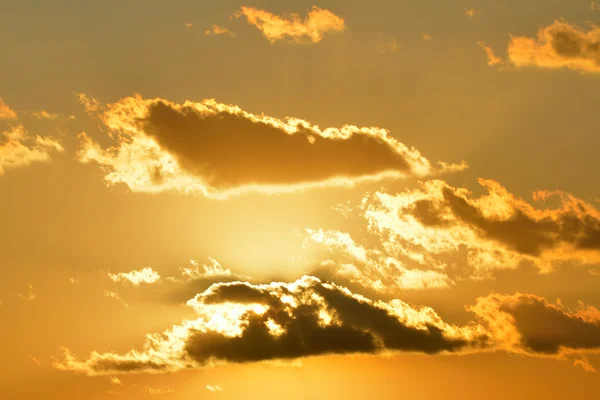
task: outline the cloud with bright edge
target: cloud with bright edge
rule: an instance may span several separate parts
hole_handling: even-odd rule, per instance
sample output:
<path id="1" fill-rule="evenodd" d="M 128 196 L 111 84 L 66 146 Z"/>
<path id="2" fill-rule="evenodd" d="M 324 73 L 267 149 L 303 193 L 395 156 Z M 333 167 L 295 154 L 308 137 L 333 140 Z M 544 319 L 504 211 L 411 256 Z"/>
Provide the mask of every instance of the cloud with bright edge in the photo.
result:
<path id="1" fill-rule="evenodd" d="M 294 282 L 257 285 L 241 282 L 215 284 L 186 303 L 198 313 L 197 320 L 187 320 L 160 334 L 148 334 L 142 351 L 134 350 L 123 354 L 93 351 L 87 359 L 78 360 L 68 349 L 64 349 L 64 358 L 53 365 L 59 369 L 93 375 L 111 375 L 131 373 L 165 373 L 226 363 L 244 363 L 291 359 L 329 354 L 373 354 L 389 352 L 412 352 L 444 355 L 502 351 L 512 354 L 573 361 L 581 367 L 587 360 L 586 355 L 600 353 L 600 312 L 596 308 L 582 304 L 577 310 L 566 309 L 560 303 L 552 304 L 543 298 L 529 294 L 500 295 L 494 294 L 479 298 L 467 309 L 475 316 L 472 321 L 462 326 L 447 324 L 432 308 L 414 306 L 397 299 L 389 302 L 373 301 L 332 283 L 325 283 L 314 277 L 306 276 Z"/>
<path id="2" fill-rule="evenodd" d="M 77 157 L 83 163 L 97 163 L 104 171 L 107 184 L 125 183 L 133 192 L 157 193 L 167 191 L 175 191 L 220 199 L 246 192 L 291 192 L 312 187 L 333 185 L 350 186 L 362 181 L 428 175 L 464 170 L 467 163 L 454 164 L 441 162 L 434 166 L 414 148 L 410 148 L 389 135 L 387 130 L 375 127 L 361 128 L 349 125 L 324 129 L 297 118 L 277 118 L 249 113 L 236 106 L 205 100 L 199 103 L 189 101 L 179 104 L 162 99 L 144 99 L 137 94 L 108 105 L 100 117 L 115 142 L 109 148 L 104 148 L 85 133 L 79 134 L 80 146 Z"/>
<path id="3" fill-rule="evenodd" d="M 262 33 L 271 43 L 288 38 L 291 42 L 300 43 L 319 43 L 323 38 L 325 33 L 332 32 L 340 32 L 345 30 L 346 26 L 343 18 L 339 17 L 329 10 L 321 9 L 315 6 L 309 11 L 307 17 L 303 19 L 298 14 L 290 13 L 283 16 L 279 16 L 267 11 L 251 7 L 243 6 L 240 11 L 236 13 L 236 17 L 245 17 L 248 23 L 259 29 Z"/>
<path id="4" fill-rule="evenodd" d="M 561 264 L 590 265 L 600 262 L 600 212 L 592 205 L 565 192 L 535 191 L 532 199 L 539 204 L 539 208 L 514 195 L 495 181 L 480 179 L 479 183 L 488 193 L 476 197 L 467 188 L 455 188 L 440 180 L 425 181 L 418 188 L 394 194 L 378 192 L 362 199 L 357 216 L 364 224 L 368 235 L 365 244 L 358 243 L 349 233 L 335 230 L 307 229 L 304 247 L 319 245 L 331 255 L 321 263 L 321 267 L 312 274 L 392 295 L 403 290 L 414 290 L 451 287 L 456 280 L 490 278 L 498 269 L 515 269 L 523 263 L 529 263 L 543 273 L 551 271 Z M 558 201 L 558 205 L 550 207 L 544 202 Z"/>
<path id="5" fill-rule="evenodd" d="M 46 162 L 50 160 L 52 152 L 62 152 L 63 148 L 58 140 L 50 136 L 31 136 L 21 124 L 20 126 L 13 127 L 11 131 L 0 132 L 0 176 L 4 174 L 7 170 L 21 167 L 28 166 L 34 163 Z"/>
<path id="6" fill-rule="evenodd" d="M 146 267 L 141 270 L 133 270 L 129 272 L 113 274 L 114 273 L 108 273 L 108 277 L 115 282 L 121 282 L 126 284 L 130 284 L 134 286 L 138 286 L 143 283 L 148 284 L 152 284 L 158 282 L 160 279 L 160 275 L 150 267 Z"/>
<path id="7" fill-rule="evenodd" d="M 512 36 L 508 48 L 508 55 L 511 62 L 517 67 L 523 67 L 532 66 L 549 69 L 567 68 L 584 72 L 596 73 L 600 72 L 600 28 L 594 27 L 587 31 L 582 28 L 568 23 L 562 20 L 556 20 L 550 25 L 539 29 L 536 38 L 532 38 L 524 36 Z"/>

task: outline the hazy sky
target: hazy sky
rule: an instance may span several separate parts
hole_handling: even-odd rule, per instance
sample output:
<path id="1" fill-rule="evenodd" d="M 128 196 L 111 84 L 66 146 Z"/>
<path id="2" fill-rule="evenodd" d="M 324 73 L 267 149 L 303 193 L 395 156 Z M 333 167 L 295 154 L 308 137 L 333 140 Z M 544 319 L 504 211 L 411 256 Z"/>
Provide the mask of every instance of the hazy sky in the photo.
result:
<path id="1" fill-rule="evenodd" d="M 0 209 L 3 213 L 0 234 L 0 336 L 6 344 L 0 367 L 0 398 L 21 399 L 198 399 L 412 398 L 560 399 L 600 397 L 600 220 L 598 101 L 600 71 L 600 3 L 586 0 L 424 1 L 309 1 L 104 0 L 0 0 Z"/>

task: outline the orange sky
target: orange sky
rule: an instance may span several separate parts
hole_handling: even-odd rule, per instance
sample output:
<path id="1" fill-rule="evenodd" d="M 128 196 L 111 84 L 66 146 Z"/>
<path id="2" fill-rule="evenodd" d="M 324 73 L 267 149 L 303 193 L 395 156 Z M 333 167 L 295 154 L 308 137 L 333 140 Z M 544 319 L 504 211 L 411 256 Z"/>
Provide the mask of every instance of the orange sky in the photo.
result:
<path id="1" fill-rule="evenodd" d="M 600 8 L 596 2 L 483 2 L 306 1 L 206 2 L 180 0 L 176 6 L 157 0 L 133 1 L 4 0 L 0 5 L 0 40 L 4 56 L 0 68 L 0 311 L 5 353 L 0 365 L 0 398 L 29 399 L 348 398 L 415 398 L 559 399 L 600 396 L 600 205 L 597 162 L 597 94 L 600 87 Z"/>

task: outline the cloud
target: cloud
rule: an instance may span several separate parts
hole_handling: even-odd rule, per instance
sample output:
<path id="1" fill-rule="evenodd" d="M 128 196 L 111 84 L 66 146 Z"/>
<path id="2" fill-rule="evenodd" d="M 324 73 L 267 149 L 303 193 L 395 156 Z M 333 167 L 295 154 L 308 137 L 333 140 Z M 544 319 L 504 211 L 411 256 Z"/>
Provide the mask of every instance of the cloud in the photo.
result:
<path id="1" fill-rule="evenodd" d="M 590 10 L 593 11 L 600 11 L 600 1 L 596 0 L 590 0 Z"/>
<path id="2" fill-rule="evenodd" d="M 416 308 L 398 300 L 387 303 L 371 301 L 334 284 L 321 282 L 318 278 L 306 276 L 293 283 L 273 283 L 265 285 L 254 285 L 244 282 L 237 282 L 216 284 L 186 303 L 198 313 L 199 319 L 185 321 L 161 334 L 149 335 L 142 351 L 133 350 L 125 354 L 93 352 L 87 360 L 79 361 L 66 349 L 63 361 L 54 365 L 60 369 L 81 372 L 91 375 L 149 372 L 157 373 L 196 368 L 222 362 L 242 363 L 305 357 L 328 354 L 373 353 L 384 351 L 405 351 L 431 354 L 456 352 L 481 346 L 484 334 L 478 326 L 459 327 L 445 323 L 432 309 L 425 307 Z"/>
<path id="3" fill-rule="evenodd" d="M 537 34 L 537 38 L 533 38 L 521 36 L 512 36 L 508 49 L 509 60 L 517 67 L 533 66 L 550 69 L 565 68 L 587 72 L 600 72 L 600 28 L 594 27 L 587 32 L 581 28 L 567 23 L 561 20 L 556 20 L 552 25 L 540 28 Z"/>
<path id="4" fill-rule="evenodd" d="M 429 181 L 421 184 L 421 188 L 393 195 L 381 193 L 365 200 L 364 215 L 372 232 L 378 236 L 385 249 L 392 254 L 435 268 L 446 268 L 443 256 L 466 254 L 466 259 L 459 261 L 474 269 L 469 272 L 474 277 L 486 276 L 489 271 L 498 268 L 516 268 L 522 260 L 532 262 L 543 271 L 549 271 L 558 263 L 569 261 L 584 264 L 600 262 L 600 212 L 590 204 L 564 192 L 534 192 L 534 200 L 540 202 L 556 196 L 561 205 L 554 208 L 538 208 L 512 194 L 495 181 L 480 179 L 479 183 L 488 193 L 477 198 L 464 188 L 454 188 L 442 181 Z"/>
<path id="5" fill-rule="evenodd" d="M 4 174 L 7 170 L 21 167 L 28 166 L 34 163 L 50 161 L 50 155 L 52 151 L 62 152 L 63 148 L 58 140 L 48 136 L 44 137 L 40 136 L 31 137 L 22 125 L 13 127 L 11 131 L 0 132 L 0 176 Z"/>
<path id="6" fill-rule="evenodd" d="M 45 110 L 40 110 L 42 111 L 30 113 L 32 114 L 31 115 L 39 119 L 46 119 L 53 120 L 57 119 L 59 115 L 55 113 L 50 113 Z"/>
<path id="7" fill-rule="evenodd" d="M 19 294 L 19 297 L 27 301 L 31 301 L 35 300 L 37 296 L 31 284 L 28 284 L 28 289 L 27 293 L 23 294 Z"/>
<path id="8" fill-rule="evenodd" d="M 57 369 L 84 373 L 88 375 L 109 375 L 129 373 L 164 373 L 203 367 L 223 363 L 244 363 L 295 359 L 317 355 L 395 352 L 414 352 L 428 354 L 468 354 L 500 351 L 511 354 L 571 361 L 589 372 L 594 369 L 585 356 L 600 353 L 600 310 L 580 303 L 578 310 L 568 310 L 558 301 L 555 305 L 534 294 L 492 294 L 479 298 L 466 309 L 473 315 L 473 320 L 462 326 L 447 324 L 432 308 L 414 306 L 397 299 L 387 302 L 370 300 L 336 284 L 324 282 L 314 277 L 306 276 L 292 283 L 275 282 L 261 285 L 239 282 L 215 284 L 189 301 L 187 305 L 197 311 L 198 319 L 185 321 L 160 334 L 148 334 L 143 349 L 122 354 L 93 352 L 83 361 L 77 360 L 68 349 L 64 349 L 64 359 L 54 364 Z"/>
<path id="9" fill-rule="evenodd" d="M 235 36 L 235 33 L 234 33 L 228 29 L 215 24 L 213 24 L 210 29 L 205 30 L 204 34 L 209 36 L 222 35 Z"/>
<path id="10" fill-rule="evenodd" d="M 152 193 L 170 191 L 198 194 L 214 198 L 225 198 L 229 195 L 252 191 L 267 192 L 286 192 L 318 186 L 333 185 L 352 185 L 360 181 L 411 176 L 421 176 L 464 169 L 467 164 L 451 164 L 441 163 L 436 168 L 415 149 L 408 147 L 389 135 L 387 130 L 379 128 L 363 128 L 347 125 L 340 128 L 323 129 L 306 121 L 294 118 L 281 119 L 248 113 L 238 107 L 207 100 L 198 103 L 187 101 L 181 105 L 161 99 L 144 100 L 138 94 L 109 105 L 101 118 L 117 142 L 106 150 L 84 133 L 80 135 L 81 145 L 77 157 L 82 163 L 97 162 L 105 171 L 107 184 L 125 183 L 132 191 Z"/>
<path id="11" fill-rule="evenodd" d="M 185 27 L 188 28 L 190 28 L 194 25 L 191 23 L 185 23 Z"/>
<path id="12" fill-rule="evenodd" d="M 139 271 L 133 270 L 127 273 L 119 273 L 115 274 L 109 273 L 108 277 L 115 282 L 121 282 L 135 286 L 138 286 L 143 283 L 150 284 L 158 282 L 161 276 L 150 267 L 146 267 Z"/>
<path id="13" fill-rule="evenodd" d="M 332 32 L 340 32 L 346 29 L 344 19 L 336 15 L 330 11 L 313 6 L 312 10 L 308 12 L 308 16 L 304 20 L 297 14 L 291 13 L 283 16 L 279 16 L 267 11 L 250 7 L 243 6 L 240 11 L 236 13 L 236 17 L 245 16 L 249 24 L 257 27 L 271 43 L 288 38 L 293 42 L 298 43 L 308 42 L 317 43 L 321 41 L 325 33 Z"/>
<path id="14" fill-rule="evenodd" d="M 477 10 L 472 7 L 465 9 L 465 14 L 471 18 L 473 18 L 477 15 L 483 14 L 482 13 L 482 12 Z"/>
<path id="15" fill-rule="evenodd" d="M 399 291 L 444 288 L 454 285 L 454 281 L 449 278 L 443 271 L 429 269 L 407 268 L 406 264 L 395 257 L 387 251 L 374 248 L 367 248 L 356 243 L 349 234 L 332 230 L 327 231 L 307 229 L 308 235 L 305 242 L 305 246 L 315 243 L 323 246 L 333 254 L 333 259 L 322 262 L 321 267 L 313 273 L 328 278 L 330 272 L 336 281 L 342 280 L 347 284 L 359 285 L 365 288 L 381 293 L 393 294 Z"/>
<path id="16" fill-rule="evenodd" d="M 130 306 L 124 301 L 123 301 L 117 293 L 107 290 L 104 291 L 104 296 L 110 298 L 111 298 L 120 302 L 127 308 Z"/>
<path id="17" fill-rule="evenodd" d="M 206 389 L 212 392 L 214 392 L 223 391 L 224 389 L 219 385 L 212 385 L 208 384 L 204 387 L 206 387 Z"/>
<path id="18" fill-rule="evenodd" d="M 487 57 L 488 63 L 489 66 L 493 66 L 503 64 L 502 59 L 498 58 L 494 53 L 491 47 L 487 46 L 484 41 L 481 41 L 477 43 L 484 51 Z"/>
<path id="19" fill-rule="evenodd" d="M 169 393 L 174 393 L 175 391 L 171 388 L 167 386 L 163 388 L 159 388 L 155 387 L 145 386 L 145 389 L 149 394 L 154 395 L 161 395 Z"/>
<path id="20" fill-rule="evenodd" d="M 15 111 L 14 111 L 4 102 L 2 98 L 0 98 L 0 120 L 7 119 L 16 119 L 17 115 Z"/>
<path id="21" fill-rule="evenodd" d="M 94 98 L 89 97 L 83 93 L 75 93 L 78 99 L 79 103 L 83 105 L 85 112 L 91 115 L 94 115 L 102 110 L 102 106 L 98 100 Z"/>
<path id="22" fill-rule="evenodd" d="M 39 366 L 43 365 L 42 364 L 38 359 L 32 356 L 27 357 L 34 363 Z"/>
<path id="23" fill-rule="evenodd" d="M 109 378 L 111 383 L 115 385 L 122 385 L 122 380 L 117 377 L 112 376 Z"/>
<path id="24" fill-rule="evenodd" d="M 428 34 L 424 33 L 421 35 L 423 40 L 425 41 L 429 41 L 433 40 L 432 36 Z"/>
<path id="25" fill-rule="evenodd" d="M 194 260 L 190 260 L 191 267 L 184 267 L 180 269 L 181 275 L 186 280 L 208 280 L 217 279 L 221 280 L 229 278 L 236 280 L 248 280 L 249 277 L 233 273 L 231 270 L 223 268 L 219 262 L 213 258 L 209 258 L 210 264 L 201 267 L 199 263 Z"/>
<path id="26" fill-rule="evenodd" d="M 495 342 L 495 348 L 515 353 L 546 356 L 567 357 L 579 354 L 600 352 L 600 312 L 597 308 L 580 303 L 580 309 L 573 311 L 568 310 L 559 303 L 551 304 L 544 298 L 530 294 L 518 294 L 512 295 L 492 294 L 486 297 L 477 299 L 476 304 L 467 309 L 472 312 L 488 327 L 491 337 Z M 580 359 L 576 364 L 581 366 L 584 360 Z"/>
<path id="27" fill-rule="evenodd" d="M 377 51 L 383 54 L 388 53 L 392 53 L 397 51 L 402 47 L 397 42 L 396 38 L 387 39 L 382 33 L 377 35 L 376 42 L 376 47 Z"/>

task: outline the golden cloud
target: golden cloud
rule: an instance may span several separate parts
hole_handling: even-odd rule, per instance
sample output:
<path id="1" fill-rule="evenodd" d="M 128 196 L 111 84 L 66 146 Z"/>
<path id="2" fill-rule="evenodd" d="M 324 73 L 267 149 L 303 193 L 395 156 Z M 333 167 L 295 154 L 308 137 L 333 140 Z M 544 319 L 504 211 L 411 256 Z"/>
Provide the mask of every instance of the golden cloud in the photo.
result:
<path id="1" fill-rule="evenodd" d="M 32 114 L 31 115 L 39 119 L 45 119 L 54 120 L 58 118 L 59 116 L 58 114 L 54 113 L 50 113 L 45 110 L 40 110 L 42 111 L 30 113 Z"/>
<path id="2" fill-rule="evenodd" d="M 320 268 L 313 272 L 319 276 L 328 277 L 331 273 L 336 281 L 343 281 L 347 284 L 357 285 L 381 293 L 395 294 L 400 291 L 439 288 L 446 288 L 455 284 L 441 269 L 432 269 L 428 266 L 423 266 L 423 269 L 407 267 L 406 263 L 384 249 L 370 248 L 357 244 L 348 233 L 331 230 L 308 230 L 305 246 L 316 243 L 325 247 L 333 255 L 333 259 L 322 262 Z"/>
<path id="3" fill-rule="evenodd" d="M 279 16 L 267 11 L 250 7 L 243 6 L 236 16 L 237 17 L 245 16 L 249 24 L 257 27 L 271 43 L 288 38 L 293 42 L 298 43 L 307 42 L 317 43 L 321 41 L 325 33 L 345 31 L 346 27 L 344 19 L 336 15 L 330 11 L 313 6 L 312 10 L 308 12 L 308 16 L 304 20 L 297 14 L 291 13 L 284 16 Z"/>
<path id="4" fill-rule="evenodd" d="M 597 308 L 580 303 L 580 309 L 573 311 L 566 309 L 561 303 L 551 304 L 544 298 L 530 294 L 518 293 L 514 295 L 506 295 L 494 294 L 478 299 L 475 305 L 468 307 L 488 328 L 490 333 L 489 337 L 493 339 L 495 348 L 513 353 L 530 355 L 555 356 L 559 358 L 566 358 L 600 352 L 600 312 Z M 579 358 L 574 363 L 588 370 L 593 369 L 586 358 Z"/>
<path id="5" fill-rule="evenodd" d="M 83 163 L 96 162 L 107 172 L 105 178 L 108 184 L 125 183 L 132 191 L 152 193 L 170 191 L 199 194 L 214 198 L 225 198 L 229 195 L 252 191 L 265 192 L 287 192 L 316 186 L 339 185 L 353 185 L 361 181 L 426 175 L 465 169 L 467 164 L 441 164 L 436 168 L 415 149 L 408 147 L 389 135 L 387 130 L 379 128 L 360 128 L 348 125 L 338 128 L 323 129 L 297 118 L 280 119 L 246 112 L 236 106 L 219 103 L 214 100 L 205 100 L 199 103 L 188 101 L 178 104 L 162 99 L 147 100 L 136 94 L 109 105 L 100 117 L 114 139 L 115 145 L 105 149 L 84 133 L 80 134 L 81 144 L 77 157 Z"/>
<path id="6" fill-rule="evenodd" d="M 0 133 L 0 176 L 4 174 L 7 170 L 30 165 L 30 164 L 40 162 L 45 162 L 50 160 L 50 153 L 53 151 L 61 152 L 63 149 L 59 141 L 51 137 L 31 136 L 26 131 L 23 126 L 20 125 L 15 127 L 10 131 Z"/>
<path id="7" fill-rule="evenodd" d="M 117 282 L 121 282 L 135 286 L 138 286 L 143 283 L 150 284 L 158 282 L 160 279 L 160 275 L 150 267 L 146 267 L 139 271 L 135 270 L 125 273 L 119 273 L 115 274 L 109 273 L 108 276 L 112 281 Z"/>
<path id="8" fill-rule="evenodd" d="M 552 24 L 539 30 L 536 38 L 517 36 L 512 37 L 508 49 L 509 58 L 516 67 L 533 66 L 552 69 L 565 68 L 587 72 L 600 72 L 600 28 L 594 27 L 587 32 L 579 27 L 571 25 L 561 20 L 557 20 Z"/>
<path id="9" fill-rule="evenodd" d="M 15 119 L 17 118 L 17 114 L 4 102 L 2 98 L 0 98 L 0 120 L 5 119 Z"/>
<path id="10" fill-rule="evenodd" d="M 365 216 L 372 231 L 379 236 L 384 248 L 393 255 L 444 270 L 443 256 L 466 253 L 465 264 L 473 269 L 469 273 L 473 276 L 485 276 L 492 270 L 498 268 L 516 268 L 522 260 L 532 262 L 543 271 L 549 271 L 558 263 L 569 261 L 584 264 L 600 262 L 600 212 L 592 205 L 569 194 L 561 192 L 534 192 L 534 200 L 541 201 L 552 196 L 559 197 L 560 207 L 540 209 L 513 195 L 495 181 L 480 179 L 479 183 L 487 190 L 487 194 L 476 198 L 466 189 L 452 187 L 442 181 L 429 181 L 422 184 L 420 189 L 407 191 L 396 195 L 378 193 L 372 198 L 365 200 Z"/>
<path id="11" fill-rule="evenodd" d="M 235 36 L 235 33 L 234 33 L 228 29 L 215 24 L 214 24 L 208 29 L 204 31 L 205 35 L 209 36 L 220 35 L 224 35 Z"/>
<path id="12" fill-rule="evenodd" d="M 477 43 L 484 51 L 487 57 L 488 63 L 489 66 L 493 66 L 497 65 L 502 64 L 502 60 L 495 55 L 493 49 L 485 44 L 485 42 L 481 41 Z"/>

